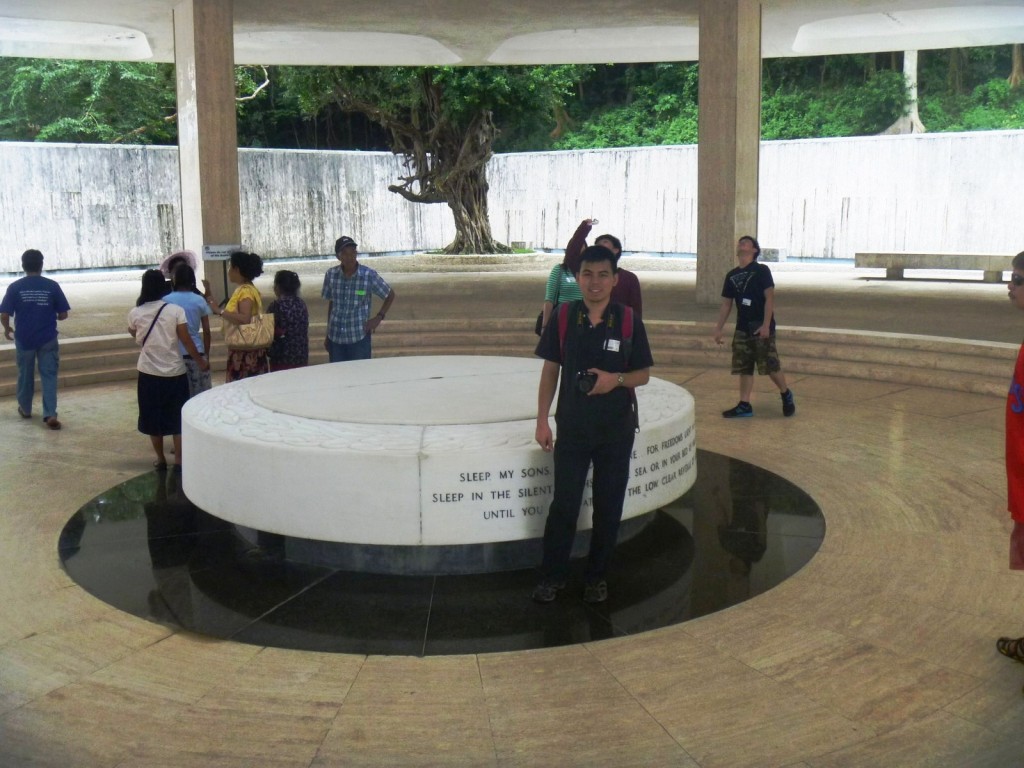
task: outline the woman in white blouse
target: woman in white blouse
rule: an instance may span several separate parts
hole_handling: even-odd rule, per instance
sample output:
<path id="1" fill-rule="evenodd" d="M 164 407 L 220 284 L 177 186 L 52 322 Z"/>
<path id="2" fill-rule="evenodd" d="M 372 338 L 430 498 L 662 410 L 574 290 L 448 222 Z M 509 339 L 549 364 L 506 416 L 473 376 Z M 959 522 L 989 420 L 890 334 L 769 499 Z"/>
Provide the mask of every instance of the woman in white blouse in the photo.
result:
<path id="1" fill-rule="evenodd" d="M 156 456 L 154 466 L 158 471 L 167 469 L 163 437 L 171 434 L 175 450 L 175 468 L 179 468 L 181 460 L 181 409 L 190 396 L 186 369 L 178 344 L 182 344 L 187 352 L 198 364 L 201 370 L 209 370 L 209 362 L 200 355 L 188 331 L 187 320 L 184 309 L 163 300 L 169 289 L 160 270 L 147 270 L 142 277 L 142 290 L 136 306 L 128 314 L 128 331 L 141 347 L 137 368 L 139 372 L 137 391 L 139 411 L 138 430 L 149 436 Z"/>

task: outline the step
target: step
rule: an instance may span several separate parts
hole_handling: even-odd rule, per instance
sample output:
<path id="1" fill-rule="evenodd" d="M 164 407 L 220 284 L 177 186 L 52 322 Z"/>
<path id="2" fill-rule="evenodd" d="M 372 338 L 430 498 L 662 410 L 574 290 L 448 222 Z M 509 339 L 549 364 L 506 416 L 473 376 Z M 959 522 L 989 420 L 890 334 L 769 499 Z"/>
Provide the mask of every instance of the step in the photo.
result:
<path id="1" fill-rule="evenodd" d="M 913 335 L 783 326 L 779 328 L 779 348 L 785 372 L 865 379 L 1002 396 L 1018 350 L 1014 344 L 953 339 Z M 513 318 L 404 320 L 388 321 L 375 335 L 373 348 L 375 356 L 446 355 L 485 355 L 531 356 L 536 346 L 532 318 Z M 138 347 L 128 335 L 62 340 L 60 387 L 135 379 Z M 715 344 L 709 323 L 659 321 L 645 323 L 658 369 L 728 367 L 730 356 L 727 337 L 725 346 Z M 16 372 L 13 344 L 0 348 L 0 396 L 14 395 Z M 325 323 L 312 323 L 310 329 L 310 364 L 327 362 L 323 344 Z M 226 350 L 214 341 L 212 362 L 215 375 L 224 370 Z"/>

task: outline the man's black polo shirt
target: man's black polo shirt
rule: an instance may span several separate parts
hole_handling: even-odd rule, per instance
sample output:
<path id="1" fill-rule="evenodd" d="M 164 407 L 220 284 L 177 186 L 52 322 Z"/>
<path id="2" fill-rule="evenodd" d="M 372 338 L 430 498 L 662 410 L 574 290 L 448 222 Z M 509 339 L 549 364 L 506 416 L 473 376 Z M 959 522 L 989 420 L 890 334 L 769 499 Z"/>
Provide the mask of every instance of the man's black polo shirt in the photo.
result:
<path id="1" fill-rule="evenodd" d="M 575 435 L 588 439 L 613 437 L 633 433 L 633 421 L 630 389 L 618 387 L 603 395 L 588 395 L 579 391 L 576 373 L 594 368 L 614 373 L 622 373 L 652 367 L 653 361 L 645 328 L 640 318 L 634 314 L 632 336 L 628 358 L 622 353 L 622 305 L 607 305 L 600 325 L 592 326 L 584 302 L 574 302 L 569 306 L 564 347 L 566 358 L 575 358 L 563 360 L 563 345 L 559 335 L 558 318 L 560 307 L 556 307 L 536 349 L 537 356 L 562 366 L 555 418 L 560 439 Z"/>

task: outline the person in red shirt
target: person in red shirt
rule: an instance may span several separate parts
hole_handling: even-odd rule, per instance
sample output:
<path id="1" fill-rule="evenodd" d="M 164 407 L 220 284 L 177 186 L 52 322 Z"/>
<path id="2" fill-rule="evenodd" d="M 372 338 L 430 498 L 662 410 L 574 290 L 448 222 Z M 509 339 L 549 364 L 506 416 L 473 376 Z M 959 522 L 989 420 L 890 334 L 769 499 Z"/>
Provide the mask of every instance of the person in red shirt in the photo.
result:
<path id="1" fill-rule="evenodd" d="M 618 265 L 617 272 L 618 281 L 612 291 L 611 301 L 632 307 L 636 316 L 642 316 L 642 298 L 640 285 L 636 275 Z M 585 219 L 579 226 L 565 249 L 567 263 L 574 264 L 578 263 L 579 257 L 587 246 L 586 239 L 596 221 L 592 219 Z M 594 244 L 608 248 L 614 255 L 617 266 L 622 252 L 622 242 L 613 235 L 605 234 L 598 237 Z"/>
<path id="2" fill-rule="evenodd" d="M 1010 568 L 1014 570 L 1024 570 L 1024 343 L 1018 353 L 1009 389 L 1005 414 L 1005 458 L 1008 488 L 1008 510 L 1013 521 L 1013 527 L 1010 538 Z M 1012 273 L 1008 287 L 1008 298 L 1017 309 L 1024 310 L 1024 251 L 1016 255 L 1012 261 Z M 1024 637 L 1016 638 L 1001 637 L 997 642 L 998 652 L 1024 664 Z"/>

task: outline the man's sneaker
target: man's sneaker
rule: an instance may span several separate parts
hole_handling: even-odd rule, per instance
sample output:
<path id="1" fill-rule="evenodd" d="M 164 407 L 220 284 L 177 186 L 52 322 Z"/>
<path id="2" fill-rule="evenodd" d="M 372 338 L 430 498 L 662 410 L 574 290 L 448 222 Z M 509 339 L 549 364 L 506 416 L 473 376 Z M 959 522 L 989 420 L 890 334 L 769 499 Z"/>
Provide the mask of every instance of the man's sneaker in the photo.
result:
<path id="1" fill-rule="evenodd" d="M 740 402 L 733 408 L 723 411 L 722 414 L 724 418 L 738 418 L 753 417 L 753 412 L 752 406 L 750 403 Z"/>
<path id="2" fill-rule="evenodd" d="M 787 388 L 786 392 L 781 394 L 783 413 L 785 417 L 789 417 L 795 414 L 796 409 L 792 390 Z"/>
<path id="3" fill-rule="evenodd" d="M 603 580 L 585 586 L 583 598 L 584 602 L 592 604 L 601 603 L 605 602 L 608 597 L 607 582 Z"/>
<path id="4" fill-rule="evenodd" d="M 565 587 L 565 583 L 555 583 L 544 581 L 536 586 L 531 596 L 534 601 L 540 603 L 548 603 L 554 601 L 557 597 L 559 592 Z"/>

